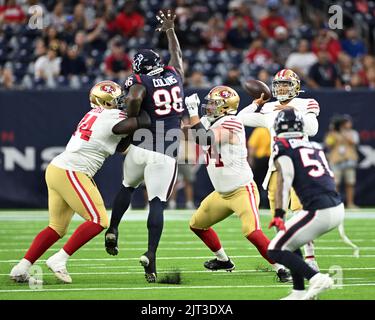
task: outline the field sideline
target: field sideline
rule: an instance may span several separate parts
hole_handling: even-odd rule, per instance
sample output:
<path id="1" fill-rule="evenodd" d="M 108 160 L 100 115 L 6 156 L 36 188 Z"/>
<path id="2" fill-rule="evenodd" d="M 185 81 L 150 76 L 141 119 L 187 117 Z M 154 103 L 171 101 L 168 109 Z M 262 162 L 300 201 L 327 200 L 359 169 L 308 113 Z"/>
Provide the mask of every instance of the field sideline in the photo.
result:
<path id="1" fill-rule="evenodd" d="M 180 269 L 182 276 L 182 285 L 162 284 L 149 284 L 144 281 L 143 271 L 138 262 L 139 257 L 147 248 L 146 212 L 141 210 L 128 212 L 120 228 L 120 254 L 115 257 L 109 256 L 104 249 L 104 232 L 75 254 L 69 261 L 68 269 L 73 279 L 73 285 L 60 285 L 44 264 L 45 259 L 58 250 L 82 219 L 76 215 L 67 236 L 52 247 L 36 265 L 42 267 L 44 284 L 42 288 L 32 289 L 26 284 L 17 284 L 10 281 L 8 275 L 11 268 L 24 254 L 36 233 L 46 226 L 48 215 L 45 210 L 0 210 L 0 300 L 13 299 L 124 299 L 150 300 L 157 299 L 202 299 L 229 300 L 278 299 L 288 294 L 291 285 L 278 283 L 273 272 L 251 244 L 243 238 L 239 220 L 234 216 L 218 224 L 215 228 L 227 253 L 235 262 L 236 270 L 231 273 L 206 271 L 203 267 L 203 262 L 212 257 L 211 253 L 188 228 L 188 220 L 193 212 L 185 210 L 166 211 L 164 232 L 158 252 L 158 273 L 160 278 L 175 269 Z M 375 299 L 375 209 L 365 209 L 348 213 L 345 222 L 346 233 L 361 249 L 359 258 L 353 258 L 351 249 L 342 242 L 336 229 L 315 242 L 318 261 L 322 270 L 338 278 L 336 288 L 321 295 L 319 299 Z M 263 230 L 271 239 L 274 234 L 273 230 L 268 230 L 269 216 L 262 210 L 261 219 Z"/>

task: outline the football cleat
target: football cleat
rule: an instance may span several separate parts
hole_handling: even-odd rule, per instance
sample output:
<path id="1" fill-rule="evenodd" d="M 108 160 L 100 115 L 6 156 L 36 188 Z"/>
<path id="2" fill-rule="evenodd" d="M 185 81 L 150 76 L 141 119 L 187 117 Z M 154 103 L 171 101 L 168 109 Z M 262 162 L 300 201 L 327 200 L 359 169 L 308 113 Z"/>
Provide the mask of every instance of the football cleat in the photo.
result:
<path id="1" fill-rule="evenodd" d="M 312 277 L 309 281 L 310 285 L 304 297 L 303 296 L 303 300 L 311 300 L 315 298 L 318 294 L 329 289 L 333 287 L 334 283 L 333 279 L 328 276 L 330 275 L 318 273 Z"/>
<path id="2" fill-rule="evenodd" d="M 61 262 L 63 261 L 57 259 L 55 254 L 48 259 L 47 258 L 46 264 L 49 269 L 50 270 L 54 273 L 55 277 L 62 282 L 67 284 L 71 284 L 72 283 L 72 279 L 68 272 L 66 268 L 65 262 Z"/>
<path id="3" fill-rule="evenodd" d="M 116 255 L 119 253 L 118 244 L 118 231 L 116 230 L 107 230 L 107 232 L 105 234 L 105 247 L 108 254 L 112 255 Z"/>
<path id="4" fill-rule="evenodd" d="M 289 295 L 285 297 L 280 299 L 281 300 L 303 300 L 303 298 L 306 294 L 307 293 L 306 290 L 292 290 L 292 291 Z"/>
<path id="5" fill-rule="evenodd" d="M 281 268 L 276 272 L 277 276 L 279 282 L 283 283 L 287 282 L 291 282 L 292 280 L 292 279 L 291 275 L 289 271 L 283 268 Z"/>
<path id="6" fill-rule="evenodd" d="M 157 278 L 156 267 L 156 257 L 148 252 L 145 252 L 140 258 L 139 262 L 144 268 L 145 274 L 145 278 L 148 283 L 155 283 Z"/>
<path id="7" fill-rule="evenodd" d="M 225 270 L 229 272 L 230 272 L 235 269 L 235 264 L 229 259 L 226 261 L 222 261 L 215 258 L 204 263 L 204 267 L 210 270 L 214 271 L 221 270 Z"/>

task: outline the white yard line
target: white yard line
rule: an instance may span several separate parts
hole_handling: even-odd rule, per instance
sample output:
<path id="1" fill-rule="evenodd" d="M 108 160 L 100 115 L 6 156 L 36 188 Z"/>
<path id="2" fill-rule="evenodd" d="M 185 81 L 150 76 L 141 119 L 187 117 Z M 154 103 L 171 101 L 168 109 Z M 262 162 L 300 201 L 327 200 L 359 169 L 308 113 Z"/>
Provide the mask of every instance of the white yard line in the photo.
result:
<path id="1" fill-rule="evenodd" d="M 205 251 L 209 250 L 205 247 L 166 247 L 160 246 L 160 250 L 179 251 L 191 251 L 196 250 Z M 339 250 L 337 251 L 344 250 L 352 250 L 352 248 L 348 246 L 343 246 L 341 247 L 315 247 L 315 250 L 325 250 L 332 251 Z M 28 250 L 28 248 L 15 248 L 11 249 L 0 249 L 0 252 L 17 252 L 21 251 L 22 252 Z M 87 252 L 96 251 L 104 251 L 104 248 L 100 247 L 101 248 L 82 248 L 78 251 L 89 251 Z M 249 248 L 243 247 L 230 247 L 226 246 L 225 249 L 226 251 L 233 250 L 245 250 Z M 132 251 L 137 251 L 142 250 L 143 246 L 142 247 L 132 248 L 128 248 L 124 249 L 125 252 Z M 375 247 L 360 247 L 360 250 L 375 250 Z M 51 248 L 46 251 L 56 251 L 56 249 Z"/>
<path id="2" fill-rule="evenodd" d="M 273 273 L 275 271 L 269 270 L 271 271 L 265 271 L 254 269 L 249 269 L 245 270 L 235 270 L 230 273 L 224 271 L 214 272 L 207 270 L 179 270 L 183 274 L 187 274 L 202 273 L 209 274 L 215 276 L 221 276 L 226 275 L 230 276 L 236 274 L 256 273 L 261 274 Z M 140 267 L 133 271 L 120 271 L 112 272 L 108 271 L 104 272 L 69 272 L 70 275 L 102 275 L 106 276 L 115 275 L 141 274 L 144 274 L 144 271 L 140 271 Z M 375 270 L 375 267 L 371 267 L 367 268 L 366 267 L 362 268 L 342 268 L 343 271 L 364 270 Z M 157 274 L 168 274 L 174 271 L 171 269 L 160 269 Z M 348 278 L 344 277 L 344 280 L 361 280 L 365 279 L 367 282 L 366 278 Z M 9 276 L 9 273 L 2 273 L 0 276 Z M 321 271 L 329 271 L 329 269 L 321 269 Z M 96 267 L 95 269 L 104 269 L 102 268 Z M 125 266 L 120 268 L 125 269 Z M 112 269 L 110 266 L 108 269 Z"/>
<path id="3" fill-rule="evenodd" d="M 139 260 L 139 258 L 70 258 L 69 261 L 122 261 Z M 192 256 L 194 257 L 188 256 L 180 257 L 158 257 L 157 260 L 180 260 L 201 259 L 207 259 L 209 256 Z M 331 254 L 323 255 L 319 254 L 321 255 L 317 255 L 317 258 L 321 257 L 344 258 L 349 258 L 354 259 L 353 254 L 341 255 L 333 255 Z M 260 258 L 262 257 L 259 255 L 234 255 L 230 258 Z M 20 260 L 0 260 L 0 263 L 16 263 Z M 360 258 L 374 258 L 375 255 L 361 255 Z M 47 260 L 40 259 L 39 262 L 44 262 Z"/>
<path id="4" fill-rule="evenodd" d="M 28 289 L 0 290 L 0 293 L 16 293 L 23 292 L 27 293 L 46 292 L 60 292 L 89 291 L 132 291 L 141 290 L 139 291 L 148 290 L 163 290 L 178 289 L 183 290 L 198 289 L 230 289 L 237 288 L 235 289 L 250 288 L 289 288 L 290 285 L 277 284 L 279 285 L 241 285 L 229 286 L 231 285 L 223 286 L 165 286 L 141 287 L 129 287 L 91 288 L 66 288 L 44 289 L 32 290 Z M 368 283 L 363 283 L 343 284 L 340 286 L 347 287 L 370 286 L 375 286 L 375 282 Z"/>

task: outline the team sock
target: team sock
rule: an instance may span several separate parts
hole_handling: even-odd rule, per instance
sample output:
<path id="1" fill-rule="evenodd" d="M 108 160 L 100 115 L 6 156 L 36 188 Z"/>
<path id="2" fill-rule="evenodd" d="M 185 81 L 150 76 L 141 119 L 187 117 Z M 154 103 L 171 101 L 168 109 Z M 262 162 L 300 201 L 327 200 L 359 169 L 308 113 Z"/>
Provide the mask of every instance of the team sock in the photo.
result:
<path id="1" fill-rule="evenodd" d="M 309 259 L 314 260 L 315 258 L 315 254 L 314 245 L 312 241 L 304 245 L 304 247 L 305 259 Z"/>
<path id="2" fill-rule="evenodd" d="M 56 231 L 49 227 L 47 227 L 38 234 L 34 239 L 30 247 L 24 257 L 27 260 L 32 264 L 50 248 L 54 243 L 60 239 L 60 236 Z"/>
<path id="3" fill-rule="evenodd" d="M 63 248 L 66 253 L 70 256 L 75 252 L 82 246 L 85 244 L 101 232 L 104 228 L 100 225 L 91 221 L 87 221 L 83 223 L 76 229 Z"/>
<path id="4" fill-rule="evenodd" d="M 117 230 L 123 216 L 129 207 L 131 199 L 132 194 L 134 190 L 134 188 L 130 187 L 126 187 L 122 185 L 121 188 L 116 196 L 114 201 L 111 215 L 111 219 L 110 223 L 109 230 Z"/>
<path id="5" fill-rule="evenodd" d="M 304 288 L 303 282 L 304 278 L 310 280 L 317 272 L 308 266 L 303 259 L 301 251 L 299 249 L 294 252 L 292 252 L 285 250 L 268 250 L 268 255 L 277 262 L 282 264 L 290 270 L 293 278 L 294 290 L 303 290 Z"/>
<path id="6" fill-rule="evenodd" d="M 149 201 L 149 213 L 147 222 L 148 234 L 148 252 L 155 254 L 160 240 L 163 229 L 164 219 L 163 213 L 167 202 L 162 201 L 157 197 Z"/>
<path id="7" fill-rule="evenodd" d="M 266 236 L 261 230 L 255 230 L 247 236 L 247 239 L 256 247 L 259 252 L 270 264 L 274 265 L 275 261 L 268 256 L 267 251 L 270 241 Z"/>
<path id="8" fill-rule="evenodd" d="M 197 228 L 190 227 L 190 228 L 206 245 L 213 253 L 218 252 L 222 247 L 219 239 L 215 231 L 211 228 L 207 229 L 208 230 L 200 229 L 195 229 Z"/>
<path id="9" fill-rule="evenodd" d="M 222 261 L 228 261 L 229 259 L 229 258 L 226 254 L 223 248 L 219 249 L 218 251 L 214 252 L 214 253 L 217 258 L 217 260 Z"/>

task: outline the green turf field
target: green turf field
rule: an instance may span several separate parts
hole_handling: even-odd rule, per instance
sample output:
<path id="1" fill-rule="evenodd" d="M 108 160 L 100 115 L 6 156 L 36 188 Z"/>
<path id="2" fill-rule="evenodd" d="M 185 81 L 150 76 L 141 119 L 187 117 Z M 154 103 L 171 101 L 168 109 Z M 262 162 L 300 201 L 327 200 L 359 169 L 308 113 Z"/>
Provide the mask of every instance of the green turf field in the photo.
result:
<path id="1" fill-rule="evenodd" d="M 47 211 L 0 211 L 0 300 L 9 299 L 191 299 L 223 299 L 227 300 L 250 299 L 279 299 L 288 294 L 291 284 L 281 284 L 277 282 L 274 274 L 252 245 L 241 234 L 240 221 L 234 216 L 215 226 L 226 252 L 236 264 L 236 269 L 232 273 L 204 271 L 203 262 L 212 256 L 210 252 L 204 245 L 188 228 L 188 221 L 192 212 L 186 211 L 167 211 L 164 231 L 158 252 L 158 272 L 160 277 L 176 268 L 182 272 L 182 281 L 180 285 L 146 283 L 138 258 L 147 249 L 147 232 L 145 220 L 146 216 L 143 211 L 128 213 L 121 226 L 120 233 L 120 254 L 115 257 L 109 256 L 104 249 L 104 232 L 75 254 L 69 261 L 68 269 L 73 279 L 73 285 L 60 285 L 44 264 L 45 259 L 62 247 L 67 237 L 82 220 L 75 218 L 66 237 L 55 244 L 41 259 L 36 265 L 42 267 L 44 284 L 42 288 L 30 289 L 28 284 L 17 284 L 10 281 L 8 275 L 12 266 L 22 257 L 36 233 L 47 225 Z M 353 258 L 351 249 L 340 240 L 337 229 L 315 241 L 317 258 L 322 271 L 338 278 L 336 288 L 320 295 L 319 299 L 375 299 L 375 210 L 362 210 L 348 213 L 345 225 L 347 234 L 361 249 L 360 258 Z M 275 233 L 267 228 L 270 216 L 262 215 L 261 219 L 263 228 L 270 238 Z"/>

